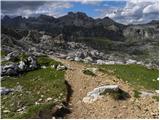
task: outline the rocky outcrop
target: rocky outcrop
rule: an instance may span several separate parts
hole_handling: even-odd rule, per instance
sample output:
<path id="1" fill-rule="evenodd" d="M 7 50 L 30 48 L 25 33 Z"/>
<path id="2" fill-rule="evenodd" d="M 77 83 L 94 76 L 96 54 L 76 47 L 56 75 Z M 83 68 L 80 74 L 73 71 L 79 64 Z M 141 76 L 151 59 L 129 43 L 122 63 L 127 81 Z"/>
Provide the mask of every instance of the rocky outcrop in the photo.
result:
<path id="1" fill-rule="evenodd" d="M 38 68 L 38 66 L 36 60 L 33 56 L 29 56 L 28 58 L 22 61 L 20 61 L 17 63 L 12 62 L 6 65 L 2 65 L 1 67 L 2 71 L 1 72 L 1 76 L 15 76 L 27 71 L 33 70 Z"/>

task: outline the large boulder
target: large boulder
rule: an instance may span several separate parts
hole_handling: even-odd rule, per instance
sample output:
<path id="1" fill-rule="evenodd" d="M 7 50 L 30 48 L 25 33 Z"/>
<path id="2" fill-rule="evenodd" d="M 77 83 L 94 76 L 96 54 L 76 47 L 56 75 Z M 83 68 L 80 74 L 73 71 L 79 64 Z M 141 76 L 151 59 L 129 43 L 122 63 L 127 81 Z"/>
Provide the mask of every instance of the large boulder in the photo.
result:
<path id="1" fill-rule="evenodd" d="M 91 103 L 95 101 L 99 98 L 101 98 L 101 95 L 107 92 L 118 92 L 119 90 L 119 86 L 117 85 L 106 85 L 104 86 L 98 87 L 96 88 L 92 91 L 87 93 L 87 96 L 83 98 L 83 102 L 87 103 Z"/>
<path id="2" fill-rule="evenodd" d="M 17 75 L 18 73 L 18 65 L 15 63 L 10 63 L 12 64 L 2 66 L 1 68 L 2 68 L 1 76 L 7 75 L 12 76 L 13 75 Z"/>
<path id="3" fill-rule="evenodd" d="M 11 63 L 7 65 L 3 65 L 2 68 L 1 76 L 2 75 L 3 76 L 7 75 L 8 76 L 15 76 L 22 73 L 23 72 L 24 72 L 36 69 L 37 67 L 38 69 L 38 67 L 35 57 L 31 56 L 28 57 L 28 58 L 23 61 L 18 62 L 20 63 L 15 63 L 11 62 Z"/>

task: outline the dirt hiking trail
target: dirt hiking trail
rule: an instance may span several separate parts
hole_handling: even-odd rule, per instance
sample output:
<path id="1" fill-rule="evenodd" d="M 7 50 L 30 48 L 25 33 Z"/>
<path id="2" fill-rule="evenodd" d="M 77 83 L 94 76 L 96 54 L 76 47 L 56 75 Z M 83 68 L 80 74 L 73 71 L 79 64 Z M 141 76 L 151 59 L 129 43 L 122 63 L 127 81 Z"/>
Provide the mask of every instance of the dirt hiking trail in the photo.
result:
<path id="1" fill-rule="evenodd" d="M 62 59 L 55 58 L 51 56 L 50 57 L 52 58 L 63 63 L 64 65 L 68 67 L 68 68 L 65 74 L 65 78 L 68 82 L 70 84 L 71 88 L 73 91 L 72 95 L 70 96 L 69 107 L 70 111 L 71 109 L 71 114 L 67 114 L 65 118 L 76 119 L 84 118 L 93 119 L 99 119 L 124 118 L 156 118 L 158 114 L 158 102 L 156 102 L 156 100 L 151 97 L 142 97 L 137 99 L 133 97 L 133 92 L 134 88 L 133 88 L 125 82 L 119 79 L 114 76 L 109 74 L 105 74 L 99 71 L 96 71 L 96 76 L 84 75 L 83 71 L 86 67 L 86 65 L 82 63 L 78 62 L 70 61 Z M 81 100 L 86 96 L 88 92 L 92 91 L 95 88 L 102 85 L 106 85 L 108 84 L 114 84 L 119 85 L 120 88 L 125 91 L 128 92 L 131 97 L 126 100 L 115 100 L 109 96 L 105 96 L 101 99 L 99 99 L 96 101 L 92 103 L 85 103 Z"/>

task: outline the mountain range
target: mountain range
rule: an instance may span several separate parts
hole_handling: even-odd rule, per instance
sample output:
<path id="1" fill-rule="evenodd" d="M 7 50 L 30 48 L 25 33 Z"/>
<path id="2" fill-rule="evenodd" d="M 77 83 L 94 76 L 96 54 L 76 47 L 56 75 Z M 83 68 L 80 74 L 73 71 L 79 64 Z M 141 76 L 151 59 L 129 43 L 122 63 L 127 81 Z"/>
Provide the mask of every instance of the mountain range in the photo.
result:
<path id="1" fill-rule="evenodd" d="M 123 58 L 127 57 L 141 61 L 158 65 L 158 50 L 159 28 L 159 21 L 154 20 L 146 24 L 130 25 L 124 25 L 116 22 L 108 17 L 95 19 L 86 15 L 85 13 L 79 12 L 69 12 L 67 15 L 57 18 L 50 16 L 45 15 L 41 15 L 37 17 L 32 17 L 26 18 L 19 16 L 12 18 L 8 16 L 4 16 L 1 20 L 2 28 L 2 50 L 9 52 L 9 50 L 14 48 L 17 49 L 21 49 L 27 51 L 32 47 L 43 49 L 50 51 L 54 51 L 58 52 L 63 51 L 63 52 L 68 50 L 68 42 L 72 42 L 79 43 L 83 44 L 90 48 L 97 50 L 105 54 L 110 56 L 112 55 L 116 57 L 120 56 Z M 75 48 L 76 50 L 80 48 Z"/>

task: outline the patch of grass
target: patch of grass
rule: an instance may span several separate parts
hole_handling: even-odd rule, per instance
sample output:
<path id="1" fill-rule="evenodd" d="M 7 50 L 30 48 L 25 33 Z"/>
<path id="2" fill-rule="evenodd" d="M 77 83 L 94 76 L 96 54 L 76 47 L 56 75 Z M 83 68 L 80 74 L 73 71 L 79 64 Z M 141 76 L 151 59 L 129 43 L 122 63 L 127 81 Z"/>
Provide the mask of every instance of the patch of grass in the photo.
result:
<path id="1" fill-rule="evenodd" d="M 97 75 L 92 72 L 93 71 L 87 70 L 83 70 L 83 73 L 87 75 L 95 76 Z"/>
<path id="2" fill-rule="evenodd" d="M 134 96 L 135 98 L 139 98 L 141 93 L 139 91 L 135 90 L 134 91 Z"/>
<path id="3" fill-rule="evenodd" d="M 137 89 L 139 89 L 143 88 L 151 90 L 155 90 L 159 89 L 159 85 L 157 80 L 158 76 L 158 70 L 154 69 L 148 69 L 145 67 L 140 65 L 136 65 L 132 64 L 133 65 L 101 65 L 99 66 L 102 71 L 104 72 L 113 71 L 113 72 L 117 77 L 122 79 L 122 80 L 126 81 Z"/>
<path id="4" fill-rule="evenodd" d="M 53 60 L 53 59 L 50 58 L 45 56 L 40 56 L 38 57 L 37 58 L 37 63 L 42 66 L 42 65 L 47 66 L 53 65 L 58 66 L 59 63 L 61 66 L 61 63 Z"/>
<path id="5" fill-rule="evenodd" d="M 65 101 L 67 93 L 67 90 L 64 78 L 64 72 L 62 71 L 58 71 L 52 68 L 48 68 L 44 69 L 40 69 L 28 72 L 19 77 L 4 77 L 1 83 L 2 87 L 11 88 L 17 89 L 17 86 L 21 86 L 21 90 L 10 93 L 7 95 L 2 95 L 1 98 L 2 107 L 2 112 L 1 117 L 4 118 L 39 118 L 41 114 L 44 111 L 49 110 L 48 115 L 51 109 L 49 108 L 53 107 L 53 105 L 57 103 L 62 103 L 60 102 Z M 25 109 L 23 113 L 16 111 L 21 108 L 22 108 L 25 107 Z M 4 113 L 5 109 L 11 111 L 7 113 Z M 47 100 L 47 98 L 51 98 L 53 100 Z M 45 117 L 48 119 L 49 115 Z M 35 104 L 36 102 L 40 104 Z"/>

